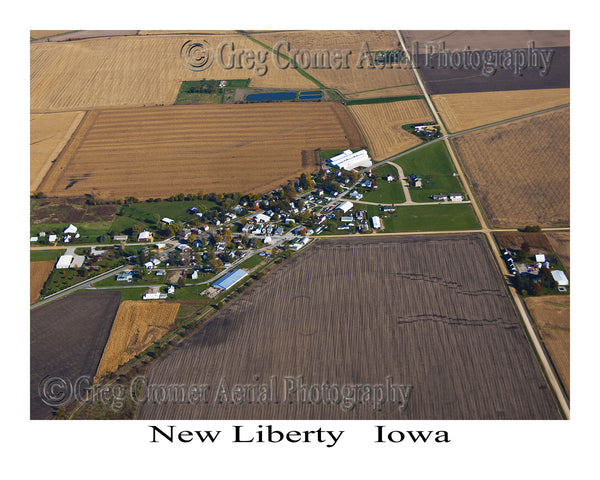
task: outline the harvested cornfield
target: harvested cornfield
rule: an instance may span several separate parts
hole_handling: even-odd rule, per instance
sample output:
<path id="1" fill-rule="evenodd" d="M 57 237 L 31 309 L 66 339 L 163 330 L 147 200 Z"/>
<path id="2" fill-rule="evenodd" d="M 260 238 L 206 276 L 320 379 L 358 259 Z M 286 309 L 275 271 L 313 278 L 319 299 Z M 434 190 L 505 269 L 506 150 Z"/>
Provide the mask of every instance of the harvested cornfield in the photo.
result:
<path id="1" fill-rule="evenodd" d="M 120 305 L 117 313 L 105 348 L 97 370 L 95 378 L 99 379 L 106 374 L 114 371 L 120 366 L 126 363 L 165 335 L 174 322 L 180 304 L 169 302 L 131 301 L 123 301 Z"/>
<path id="2" fill-rule="evenodd" d="M 570 214 L 570 138 L 569 107 L 470 133 L 451 139 L 459 158 L 492 227 L 521 227 L 525 225 L 556 226 L 565 226 L 569 224 Z"/>
<path id="3" fill-rule="evenodd" d="M 558 254 L 562 263 L 566 270 L 568 276 L 570 272 L 570 231 L 551 231 L 546 233 L 551 245 L 554 252 Z"/>
<path id="4" fill-rule="evenodd" d="M 570 394 L 570 295 L 558 295 L 556 296 L 530 297 L 525 299 L 526 304 L 536 324 L 542 340 L 567 394 Z"/>
<path id="5" fill-rule="evenodd" d="M 30 320 L 30 419 L 49 419 L 56 407 L 64 407 L 74 400 L 69 386 L 77 386 L 77 380 L 84 376 L 90 383 L 96 371 L 111 329 L 122 293 L 113 291 L 81 291 L 31 310 Z"/>
<path id="6" fill-rule="evenodd" d="M 410 92 L 404 95 L 420 94 L 412 69 L 394 63 L 393 68 L 370 68 L 369 59 L 372 52 L 395 50 L 399 49 L 398 37 L 394 31 L 343 30 L 327 31 L 314 30 L 305 31 L 252 33 L 252 37 L 273 48 L 283 45 L 279 51 L 291 57 L 295 52 L 340 52 L 341 57 L 347 60 L 346 65 L 338 68 L 323 68 L 312 54 L 309 61 L 309 54 L 298 53 L 296 59 L 305 71 L 327 87 L 337 89 L 346 95 L 367 90 L 371 91 L 371 97 L 389 96 L 388 87 L 411 86 Z M 322 62 L 325 66 L 330 64 Z"/>
<path id="7" fill-rule="evenodd" d="M 254 70 L 233 68 L 228 69 L 215 60 L 209 68 L 203 71 L 192 71 L 185 66 L 179 54 L 185 42 L 204 42 L 216 50 L 222 41 L 233 42 L 236 50 L 267 51 L 243 36 L 234 34 L 205 36 L 204 35 L 160 35 L 128 36 L 95 38 L 70 42 L 53 42 L 31 43 L 30 48 L 30 105 L 31 113 L 72 110 L 85 110 L 95 108 L 170 105 L 174 103 L 182 81 L 186 80 L 251 78 L 250 87 L 314 88 L 315 84 L 292 69 L 269 68 L 265 76 L 256 75 Z M 272 67 L 270 57 L 268 66 Z"/>
<path id="8" fill-rule="evenodd" d="M 38 298 L 45 283 L 53 269 L 56 262 L 54 261 L 40 261 L 38 262 L 30 262 L 30 304 L 33 304 Z"/>
<path id="9" fill-rule="evenodd" d="M 420 139 L 402 128 L 402 126 L 407 124 L 434 120 L 424 100 L 408 100 L 387 103 L 355 105 L 348 107 L 365 135 L 373 160 L 381 160 L 421 143 Z"/>
<path id="10" fill-rule="evenodd" d="M 30 190 L 36 190 L 45 175 L 52 165 L 52 161 L 56 159 L 79 124 L 84 115 L 84 112 L 63 112 L 59 113 L 37 114 L 30 115 Z"/>
<path id="11" fill-rule="evenodd" d="M 345 95 L 346 100 L 355 100 L 380 97 L 384 96 L 389 97 L 422 95 L 419 87 L 415 84 L 395 87 L 388 87 L 384 89 L 369 90 L 346 94 Z"/>
<path id="12" fill-rule="evenodd" d="M 559 411 L 523 332 L 483 235 L 457 235 L 334 239 L 319 239 L 247 290 L 182 343 L 152 363 L 147 373 L 148 385 L 209 386 L 203 402 L 170 402 L 154 397 L 140 407 L 137 417 L 144 419 L 540 419 L 560 418 Z M 399 407 L 399 388 L 377 409 L 353 385 L 403 385 L 410 394 L 402 411 Z M 257 386 L 253 392 L 231 398 L 235 385 Z M 347 386 L 347 402 L 358 401 L 351 410 L 342 404 L 340 390 Z"/>
<path id="13" fill-rule="evenodd" d="M 432 99 L 449 132 L 456 132 L 533 112 L 542 110 L 556 106 L 570 103 L 570 88 L 565 88 L 552 89 L 526 90 L 493 92 L 483 92 L 435 95 Z"/>
<path id="14" fill-rule="evenodd" d="M 40 190 L 50 196 L 75 196 L 88 194 L 108 198 L 123 198 L 134 194 L 137 198 L 166 197 L 174 194 L 196 192 L 260 192 L 274 188 L 304 172 L 315 171 L 319 168 L 318 156 L 302 153 L 320 148 L 330 149 L 363 148 L 363 140 L 351 117 L 341 104 L 323 102 L 318 104 L 284 103 L 229 105 L 187 105 L 153 108 L 98 110 L 88 112 L 78 130 L 40 186 Z"/>

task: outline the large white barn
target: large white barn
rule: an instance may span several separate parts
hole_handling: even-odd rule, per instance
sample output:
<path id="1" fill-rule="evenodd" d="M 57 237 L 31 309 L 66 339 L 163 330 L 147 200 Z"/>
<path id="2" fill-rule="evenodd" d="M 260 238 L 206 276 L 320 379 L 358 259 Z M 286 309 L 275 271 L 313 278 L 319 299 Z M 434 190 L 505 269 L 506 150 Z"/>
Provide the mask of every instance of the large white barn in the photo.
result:
<path id="1" fill-rule="evenodd" d="M 352 151 L 348 149 L 341 153 L 328 159 L 328 165 L 349 171 L 359 167 L 371 168 L 372 162 L 366 150 L 363 149 L 353 153 Z"/>

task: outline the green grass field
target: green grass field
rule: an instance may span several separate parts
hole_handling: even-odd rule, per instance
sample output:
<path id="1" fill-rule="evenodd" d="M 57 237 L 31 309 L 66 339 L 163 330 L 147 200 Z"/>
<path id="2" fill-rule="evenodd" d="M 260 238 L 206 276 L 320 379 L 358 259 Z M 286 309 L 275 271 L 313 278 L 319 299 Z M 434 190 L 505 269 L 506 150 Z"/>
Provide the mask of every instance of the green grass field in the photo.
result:
<path id="1" fill-rule="evenodd" d="M 394 178 L 398 177 L 398 170 L 391 165 L 385 164 L 373 170 L 373 176 L 376 177 L 378 188 L 365 194 L 362 200 L 369 202 L 383 203 L 385 204 L 398 203 L 402 203 L 406 201 L 406 199 L 400 182 L 397 181 L 389 183 L 385 179 L 390 173 Z"/>
<path id="2" fill-rule="evenodd" d="M 111 222 L 89 222 L 85 223 L 77 223 L 76 225 L 78 229 L 77 232 L 81 236 L 77 239 L 77 243 L 83 244 L 88 243 L 98 243 L 98 236 L 99 236 L 107 232 L 111 226 Z M 31 231 L 35 232 L 44 231 L 48 234 L 53 232 L 57 234 L 58 240 L 62 242 L 63 236 L 62 232 L 69 225 L 62 223 L 58 224 L 36 224 L 31 226 Z"/>
<path id="3" fill-rule="evenodd" d="M 265 258 L 257 254 L 245 260 L 240 264 L 239 264 L 237 268 L 240 268 L 251 269 L 255 267 L 262 262 Z"/>
<path id="4" fill-rule="evenodd" d="M 50 249 L 48 250 L 30 250 L 30 262 L 45 261 L 51 261 L 58 260 L 59 257 L 65 253 L 66 249 Z"/>
<path id="5" fill-rule="evenodd" d="M 381 212 L 378 206 L 357 203 L 354 208 L 367 210 L 369 217 L 380 216 L 384 225 L 384 229 L 378 231 L 387 233 L 394 232 L 419 231 L 456 230 L 467 229 L 476 229 L 480 227 L 472 209 L 469 204 L 452 204 L 397 207 L 395 212 L 387 213 Z"/>
<path id="6" fill-rule="evenodd" d="M 404 174 L 407 178 L 412 174 L 416 174 L 422 176 L 422 188 L 409 187 L 412 200 L 416 202 L 432 202 L 431 195 L 440 193 L 444 194 L 457 193 L 463 193 L 460 183 L 457 178 L 453 175 L 456 171 L 453 165 L 445 144 L 442 142 L 437 142 L 402 157 L 393 161 L 402 167 Z"/>

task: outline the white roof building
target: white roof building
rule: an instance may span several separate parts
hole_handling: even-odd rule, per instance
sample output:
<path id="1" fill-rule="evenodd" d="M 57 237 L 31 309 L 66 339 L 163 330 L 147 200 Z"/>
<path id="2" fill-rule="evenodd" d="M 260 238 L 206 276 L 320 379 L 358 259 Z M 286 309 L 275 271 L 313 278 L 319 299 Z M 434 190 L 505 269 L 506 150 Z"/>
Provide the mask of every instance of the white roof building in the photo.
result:
<path id="1" fill-rule="evenodd" d="M 196 270 L 194 270 L 191 275 L 191 279 L 195 279 L 194 280 L 198 278 L 198 271 Z"/>
<path id="2" fill-rule="evenodd" d="M 57 235 L 53 234 L 49 235 L 48 238 L 49 242 L 55 242 L 57 239 Z"/>
<path id="3" fill-rule="evenodd" d="M 138 237 L 138 241 L 147 241 L 150 239 L 150 235 L 151 235 L 149 231 L 144 231 L 140 233 Z"/>
<path id="4" fill-rule="evenodd" d="M 169 225 L 175 222 L 174 221 L 174 220 L 167 217 L 163 217 L 161 221 Z"/>
<path id="5" fill-rule="evenodd" d="M 560 286 L 568 286 L 569 282 L 564 272 L 559 270 L 552 270 L 552 275 L 554 279 L 558 284 Z"/>
<path id="6" fill-rule="evenodd" d="M 63 233 L 66 234 L 73 234 L 77 232 L 77 227 L 72 224 L 70 224 L 64 231 Z"/>
<path id="7" fill-rule="evenodd" d="M 536 254 L 535 257 L 536 262 L 542 263 L 546 261 L 545 256 L 544 254 Z"/>
<path id="8" fill-rule="evenodd" d="M 255 220 L 260 223 L 268 222 L 270 221 L 270 217 L 264 214 L 260 213 L 255 216 Z"/>
<path id="9" fill-rule="evenodd" d="M 270 236 L 266 236 L 264 239 L 264 244 L 271 244 L 272 242 L 272 238 Z"/>
<path id="10" fill-rule="evenodd" d="M 56 266 L 57 269 L 63 269 L 70 268 L 71 264 L 72 263 L 74 258 L 73 255 L 62 255 L 58 260 Z"/>
<path id="11" fill-rule="evenodd" d="M 36 242 L 38 241 L 38 237 L 37 236 L 33 236 L 31 237 L 30 238 L 30 242 Z"/>
<path id="12" fill-rule="evenodd" d="M 349 201 L 345 201 L 336 207 L 336 209 L 341 210 L 344 214 L 353 208 L 353 203 Z"/>
<path id="13" fill-rule="evenodd" d="M 463 201 L 464 198 L 462 194 L 455 193 L 453 193 L 449 195 L 448 196 L 451 201 Z"/>
<path id="14" fill-rule="evenodd" d="M 374 216 L 372 217 L 371 218 L 372 224 L 374 229 L 380 229 L 381 227 L 381 222 L 379 217 L 378 216 Z"/>
<path id="15" fill-rule="evenodd" d="M 160 299 L 161 297 L 160 292 L 152 292 L 150 293 L 145 293 L 142 298 L 145 300 Z"/>
<path id="16" fill-rule="evenodd" d="M 175 287 L 172 285 L 171 284 L 168 288 L 167 293 L 170 294 L 174 294 L 175 290 Z"/>
<path id="17" fill-rule="evenodd" d="M 347 150 L 335 156 L 328 159 L 328 164 L 334 167 L 350 171 L 358 167 L 363 167 L 368 168 L 372 166 L 372 162 L 366 150 L 363 149 L 353 153 L 351 150 Z"/>

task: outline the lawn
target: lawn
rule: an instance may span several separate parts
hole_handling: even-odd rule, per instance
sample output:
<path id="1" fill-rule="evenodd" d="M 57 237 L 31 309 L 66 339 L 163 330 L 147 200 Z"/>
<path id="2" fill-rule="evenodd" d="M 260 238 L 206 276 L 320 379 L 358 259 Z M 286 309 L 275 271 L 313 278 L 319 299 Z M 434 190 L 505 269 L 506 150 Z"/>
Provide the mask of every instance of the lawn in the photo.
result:
<path id="1" fill-rule="evenodd" d="M 366 209 L 369 217 L 380 216 L 385 227 L 380 232 L 430 231 L 447 230 L 476 229 L 480 227 L 470 204 L 452 204 L 397 207 L 395 212 L 385 213 L 374 205 L 359 204 L 355 204 L 355 208 Z"/>
<path id="2" fill-rule="evenodd" d="M 398 177 L 398 171 L 394 166 L 385 164 L 373 170 L 373 175 L 376 179 L 378 188 L 365 194 L 362 200 L 370 202 L 389 204 L 403 203 L 406 201 L 404 193 L 400 182 L 396 181 L 388 183 L 385 179 L 389 174 L 396 178 Z"/>
<path id="3" fill-rule="evenodd" d="M 422 188 L 410 187 L 411 199 L 416 202 L 433 202 L 429 195 L 441 193 L 446 194 L 463 192 L 459 180 L 452 174 L 456 172 L 444 142 L 437 142 L 402 157 L 393 161 L 402 167 L 404 174 L 407 178 L 412 174 L 420 175 L 422 179 Z"/>
<path id="4" fill-rule="evenodd" d="M 45 261 L 51 261 L 58 260 L 59 257 L 65 253 L 66 249 L 49 249 L 47 250 L 30 250 L 30 262 Z"/>
<path id="5" fill-rule="evenodd" d="M 266 258 L 257 254 L 249 258 L 248 258 L 238 265 L 238 268 L 252 269 L 262 262 L 262 261 Z"/>
<path id="6" fill-rule="evenodd" d="M 111 226 L 111 222 L 102 221 L 104 222 L 98 222 L 76 223 L 78 229 L 77 232 L 81 236 L 76 240 L 78 244 L 92 243 L 98 243 L 98 237 L 108 231 Z M 57 224 L 37 224 L 31 228 L 33 232 L 44 231 L 48 234 L 53 233 L 57 234 L 58 240 L 62 242 L 63 235 L 62 233 L 68 225 L 63 223 Z"/>

